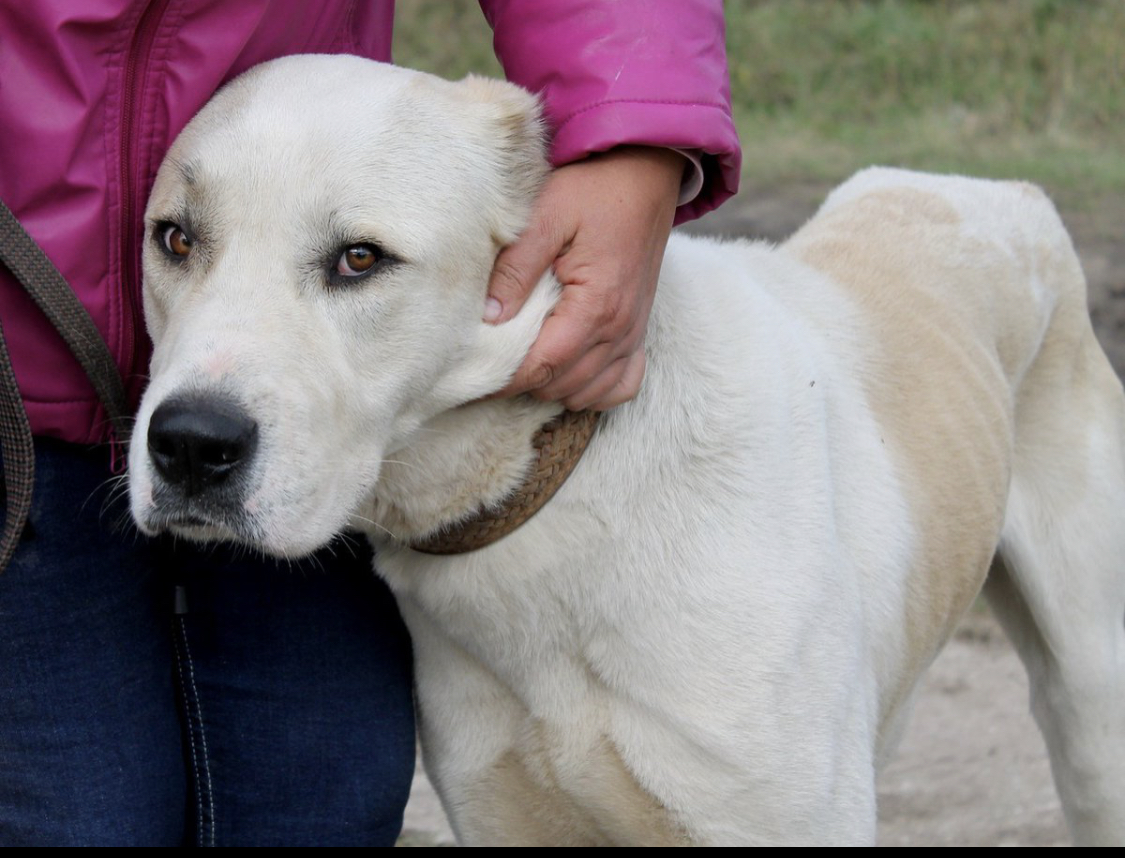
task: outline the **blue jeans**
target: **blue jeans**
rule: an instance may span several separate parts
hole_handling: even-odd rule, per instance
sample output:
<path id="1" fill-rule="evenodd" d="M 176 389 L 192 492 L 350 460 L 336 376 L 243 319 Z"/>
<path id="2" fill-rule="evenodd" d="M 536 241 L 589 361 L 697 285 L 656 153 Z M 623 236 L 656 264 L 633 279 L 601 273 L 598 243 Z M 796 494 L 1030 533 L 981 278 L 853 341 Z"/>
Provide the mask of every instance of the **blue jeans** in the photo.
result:
<path id="1" fill-rule="evenodd" d="M 123 490 L 109 481 L 107 453 L 36 439 L 36 490 L 28 529 L 9 569 L 0 578 L 0 845 L 38 844 L 159 845 L 391 845 L 398 833 L 413 771 L 414 738 L 410 641 L 389 593 L 372 572 L 370 552 L 363 540 L 340 541 L 304 563 L 277 563 L 228 547 L 203 548 L 140 537 L 129 520 Z"/>

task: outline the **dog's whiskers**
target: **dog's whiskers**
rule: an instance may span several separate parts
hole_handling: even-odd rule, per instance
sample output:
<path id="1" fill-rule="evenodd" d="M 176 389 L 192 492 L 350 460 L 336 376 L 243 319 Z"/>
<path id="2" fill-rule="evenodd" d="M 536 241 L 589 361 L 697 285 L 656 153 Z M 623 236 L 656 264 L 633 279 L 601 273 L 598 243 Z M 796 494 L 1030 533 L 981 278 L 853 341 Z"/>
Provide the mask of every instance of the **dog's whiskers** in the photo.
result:
<path id="1" fill-rule="evenodd" d="M 389 464 L 401 466 L 409 468 L 418 468 L 420 467 L 419 463 L 393 459 L 382 459 L 381 463 L 385 465 Z"/>
<path id="2" fill-rule="evenodd" d="M 356 513 L 349 514 L 349 521 L 369 525 L 378 529 L 386 534 L 391 538 L 397 542 L 403 542 L 403 538 L 396 534 L 388 528 L 378 522 L 366 517 L 360 515 Z"/>

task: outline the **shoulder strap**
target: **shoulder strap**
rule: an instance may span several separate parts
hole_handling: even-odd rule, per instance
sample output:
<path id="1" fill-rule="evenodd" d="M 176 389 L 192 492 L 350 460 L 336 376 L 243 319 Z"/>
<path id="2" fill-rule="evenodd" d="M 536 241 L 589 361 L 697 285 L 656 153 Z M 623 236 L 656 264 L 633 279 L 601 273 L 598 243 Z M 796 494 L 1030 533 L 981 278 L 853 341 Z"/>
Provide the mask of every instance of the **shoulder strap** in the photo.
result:
<path id="1" fill-rule="evenodd" d="M 0 260 L 12 273 L 55 327 L 79 362 L 93 385 L 119 440 L 127 444 L 130 428 L 124 384 L 112 356 L 94 322 L 58 270 L 18 221 L 6 204 L 0 201 Z M 25 524 L 30 505 L 34 471 L 34 453 L 30 428 L 0 327 L 0 435 L 7 508 L 0 543 L 0 570 L 6 567 Z"/>
<path id="2" fill-rule="evenodd" d="M 30 508 L 34 477 L 34 455 L 32 437 L 26 413 L 23 406 L 0 325 L 0 453 L 2 457 L 5 510 L 3 529 L 0 533 L 0 571 L 5 569 L 22 534 Z"/>
<path id="3" fill-rule="evenodd" d="M 112 356 L 92 318 L 71 289 L 62 275 L 5 204 L 0 200 L 0 259 L 11 271 L 63 338 L 91 381 L 119 439 L 124 442 L 128 439 L 130 425 L 127 402 L 123 381 Z"/>

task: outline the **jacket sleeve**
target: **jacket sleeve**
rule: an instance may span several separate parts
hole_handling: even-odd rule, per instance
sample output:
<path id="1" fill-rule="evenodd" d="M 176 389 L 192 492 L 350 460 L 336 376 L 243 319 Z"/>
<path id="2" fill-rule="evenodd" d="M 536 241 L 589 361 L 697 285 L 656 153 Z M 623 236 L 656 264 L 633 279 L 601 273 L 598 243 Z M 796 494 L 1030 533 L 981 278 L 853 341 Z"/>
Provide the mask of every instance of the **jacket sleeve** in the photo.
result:
<path id="1" fill-rule="evenodd" d="M 557 167 L 618 145 L 637 144 L 699 151 L 704 173 L 701 193 L 678 209 L 676 223 L 695 218 L 716 207 L 737 191 L 741 154 L 731 112 L 721 1 L 715 0 L 482 0 L 481 5 L 494 32 L 494 46 L 508 79 L 541 96 L 551 139 L 550 158 Z"/>

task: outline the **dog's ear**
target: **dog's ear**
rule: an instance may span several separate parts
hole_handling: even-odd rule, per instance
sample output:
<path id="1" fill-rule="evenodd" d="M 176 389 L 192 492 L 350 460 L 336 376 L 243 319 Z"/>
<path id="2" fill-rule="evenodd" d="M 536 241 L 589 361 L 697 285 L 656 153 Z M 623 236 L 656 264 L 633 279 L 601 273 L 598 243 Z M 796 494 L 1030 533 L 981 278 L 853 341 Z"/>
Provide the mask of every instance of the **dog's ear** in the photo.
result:
<path id="1" fill-rule="evenodd" d="M 545 131 L 538 99 L 522 88 L 504 81 L 470 75 L 456 84 L 466 103 L 483 123 L 484 142 L 491 151 L 500 171 L 499 179 L 507 197 L 500 208 L 507 215 L 495 224 L 494 237 L 499 247 L 511 243 L 526 224 L 531 205 L 541 188 L 549 170 L 546 155 Z"/>

